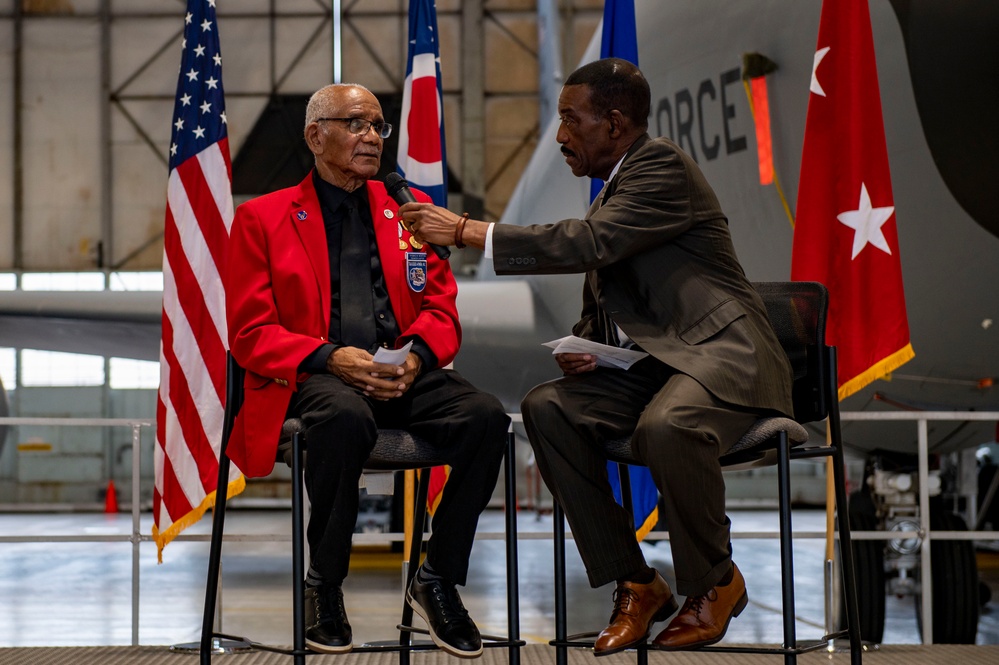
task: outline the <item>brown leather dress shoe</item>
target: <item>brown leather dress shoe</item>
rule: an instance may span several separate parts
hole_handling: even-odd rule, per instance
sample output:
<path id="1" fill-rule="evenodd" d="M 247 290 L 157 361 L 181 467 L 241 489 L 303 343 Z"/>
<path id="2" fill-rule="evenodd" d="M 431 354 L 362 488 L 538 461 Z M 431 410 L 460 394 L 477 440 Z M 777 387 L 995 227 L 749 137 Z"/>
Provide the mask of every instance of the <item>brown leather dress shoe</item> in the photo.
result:
<path id="1" fill-rule="evenodd" d="M 648 637 L 653 623 L 667 619 L 677 609 L 678 605 L 668 584 L 656 570 L 654 580 L 648 584 L 625 582 L 618 584 L 614 594 L 614 609 L 608 626 L 598 636 L 594 644 L 594 652 L 597 657 L 616 653 L 645 641 Z"/>
<path id="2" fill-rule="evenodd" d="M 739 615 L 748 603 L 745 581 L 740 571 L 733 562 L 733 578 L 729 584 L 712 588 L 706 595 L 687 598 L 681 610 L 665 629 L 655 638 L 654 645 L 658 648 L 666 650 L 689 649 L 711 645 L 721 640 L 725 633 L 732 618 Z"/>

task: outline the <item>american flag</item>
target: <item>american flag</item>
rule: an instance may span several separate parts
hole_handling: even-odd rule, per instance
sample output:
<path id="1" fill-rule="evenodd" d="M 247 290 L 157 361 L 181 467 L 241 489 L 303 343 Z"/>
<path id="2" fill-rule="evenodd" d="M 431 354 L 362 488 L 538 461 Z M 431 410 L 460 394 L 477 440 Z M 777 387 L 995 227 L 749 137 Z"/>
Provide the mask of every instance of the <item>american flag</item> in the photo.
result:
<path id="1" fill-rule="evenodd" d="M 434 204 L 443 207 L 447 206 L 447 175 L 441 75 L 436 9 L 434 0 L 410 0 L 408 31 L 409 39 L 406 78 L 404 84 L 397 160 L 399 173 L 414 186 L 431 196 Z M 450 469 L 446 467 L 436 467 L 431 470 L 431 479 L 428 494 L 428 508 L 432 514 L 440 501 L 442 491 Z"/>
<path id="2" fill-rule="evenodd" d="M 164 236 L 162 338 L 160 358 L 161 376 L 157 407 L 157 430 L 154 450 L 155 482 L 153 498 L 154 525 L 152 534 L 162 561 L 162 548 L 214 504 L 226 385 L 226 344 L 225 295 L 222 280 L 226 264 L 228 237 L 234 213 L 231 191 L 231 171 L 222 83 L 222 64 L 214 0 L 188 0 L 182 47 L 182 57 L 172 123 Z M 240 492 L 245 482 L 236 469 L 229 478 L 229 496 Z"/>

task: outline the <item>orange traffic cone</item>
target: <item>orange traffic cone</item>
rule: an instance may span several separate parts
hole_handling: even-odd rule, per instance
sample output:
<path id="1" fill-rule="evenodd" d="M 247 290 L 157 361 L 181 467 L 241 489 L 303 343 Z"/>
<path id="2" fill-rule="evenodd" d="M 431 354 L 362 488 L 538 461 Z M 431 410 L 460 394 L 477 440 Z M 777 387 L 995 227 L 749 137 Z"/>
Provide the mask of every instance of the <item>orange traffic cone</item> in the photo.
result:
<path id="1" fill-rule="evenodd" d="M 116 491 L 113 480 L 109 480 L 106 491 L 105 504 L 104 512 L 107 514 L 118 513 L 119 511 Z"/>

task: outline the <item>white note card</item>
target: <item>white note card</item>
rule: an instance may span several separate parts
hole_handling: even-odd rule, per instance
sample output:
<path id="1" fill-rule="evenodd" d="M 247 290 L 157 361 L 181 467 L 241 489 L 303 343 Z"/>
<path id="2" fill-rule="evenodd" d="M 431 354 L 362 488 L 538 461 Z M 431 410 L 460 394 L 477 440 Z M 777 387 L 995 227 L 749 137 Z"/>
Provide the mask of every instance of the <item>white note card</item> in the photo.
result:
<path id="1" fill-rule="evenodd" d="M 404 347 L 397 349 L 378 348 L 373 358 L 374 362 L 382 363 L 386 364 L 399 365 L 403 364 L 414 342 L 410 341 Z"/>
<path id="2" fill-rule="evenodd" d="M 548 347 L 553 349 L 553 355 L 561 353 L 582 353 L 596 356 L 598 366 L 627 369 L 636 362 L 649 355 L 647 352 L 607 345 L 571 335 L 544 343 Z"/>

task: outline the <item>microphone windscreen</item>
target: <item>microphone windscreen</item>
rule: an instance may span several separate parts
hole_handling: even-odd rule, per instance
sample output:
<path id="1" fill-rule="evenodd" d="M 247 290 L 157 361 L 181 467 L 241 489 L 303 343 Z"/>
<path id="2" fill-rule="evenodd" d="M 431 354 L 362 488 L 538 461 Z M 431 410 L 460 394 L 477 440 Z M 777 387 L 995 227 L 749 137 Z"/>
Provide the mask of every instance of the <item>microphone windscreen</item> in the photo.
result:
<path id="1" fill-rule="evenodd" d="M 416 201 L 409 189 L 408 181 L 396 172 L 391 172 L 385 176 L 385 182 L 387 193 L 399 204 Z"/>

